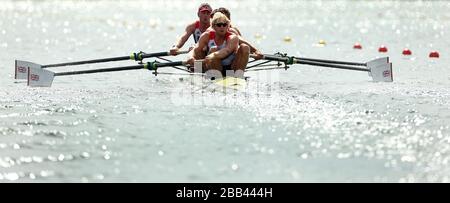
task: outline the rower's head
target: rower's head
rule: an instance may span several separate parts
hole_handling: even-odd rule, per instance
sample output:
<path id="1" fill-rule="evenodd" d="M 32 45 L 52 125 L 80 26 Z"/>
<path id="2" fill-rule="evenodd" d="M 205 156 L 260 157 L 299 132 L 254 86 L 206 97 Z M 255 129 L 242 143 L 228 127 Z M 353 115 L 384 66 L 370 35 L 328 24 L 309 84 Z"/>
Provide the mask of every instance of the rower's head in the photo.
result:
<path id="1" fill-rule="evenodd" d="M 225 14 L 223 15 L 227 16 L 228 19 L 231 20 L 230 14 L 231 15 L 229 10 L 223 7 L 219 7 L 221 8 L 215 9 L 213 10 L 211 14 L 211 18 L 213 17 L 215 13 L 219 12 Z"/>
<path id="2" fill-rule="evenodd" d="M 203 3 L 199 6 L 198 11 L 198 16 L 201 22 L 205 22 L 205 23 L 210 21 L 210 17 L 212 10 L 211 6 L 207 3 Z"/>
<path id="3" fill-rule="evenodd" d="M 216 33 L 224 35 L 228 30 L 230 25 L 230 21 L 227 17 L 227 16 L 220 12 L 218 12 L 214 14 L 211 24 L 212 24 L 212 28 L 216 31 Z"/>

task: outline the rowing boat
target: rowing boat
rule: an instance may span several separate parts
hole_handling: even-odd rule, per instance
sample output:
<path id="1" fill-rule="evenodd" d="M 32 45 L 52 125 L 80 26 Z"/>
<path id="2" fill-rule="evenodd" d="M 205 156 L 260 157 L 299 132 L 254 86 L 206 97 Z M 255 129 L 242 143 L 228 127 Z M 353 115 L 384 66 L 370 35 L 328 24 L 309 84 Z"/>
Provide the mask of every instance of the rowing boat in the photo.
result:
<path id="1" fill-rule="evenodd" d="M 198 72 L 191 72 L 190 65 L 185 61 L 172 61 L 162 57 L 169 56 L 169 52 L 163 52 L 149 53 L 139 52 L 126 56 L 97 59 L 55 64 L 42 65 L 32 62 L 20 60 L 15 60 L 15 79 L 21 80 L 26 79 L 28 86 L 35 87 L 50 87 L 55 77 L 60 76 L 86 74 L 146 69 L 152 71 L 153 75 L 165 74 L 159 70 L 165 67 L 169 67 L 186 72 L 191 75 L 198 75 L 205 76 L 209 74 Z M 281 69 L 288 70 L 292 64 L 299 64 L 340 69 L 368 72 L 369 76 L 376 82 L 393 82 L 392 65 L 388 57 L 384 57 L 371 60 L 365 63 L 319 59 L 290 56 L 286 54 L 277 53 L 275 54 L 264 54 L 262 59 L 255 60 L 256 55 L 249 55 L 253 59 L 247 64 L 246 72 L 255 71 Z M 87 64 L 100 63 L 115 61 L 120 61 L 123 60 L 134 60 L 140 63 L 137 65 L 75 71 L 63 72 L 54 72 L 47 69 L 49 68 L 62 67 L 66 66 Z M 239 89 L 245 86 L 247 80 L 233 77 L 226 77 L 212 82 L 212 84 L 223 87 L 234 89 Z M 194 70 L 202 66 L 202 60 L 198 60 L 194 65 Z M 156 58 L 157 60 L 149 62 L 143 62 L 147 58 Z M 187 53 L 187 50 L 179 53 Z"/>

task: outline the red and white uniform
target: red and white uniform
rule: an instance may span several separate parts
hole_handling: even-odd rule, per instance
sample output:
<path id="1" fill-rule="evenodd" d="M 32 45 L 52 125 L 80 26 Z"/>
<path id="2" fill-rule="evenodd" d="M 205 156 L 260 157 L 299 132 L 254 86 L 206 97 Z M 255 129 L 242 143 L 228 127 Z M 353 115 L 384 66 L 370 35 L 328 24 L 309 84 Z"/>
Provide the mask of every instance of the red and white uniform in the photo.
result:
<path id="1" fill-rule="evenodd" d="M 209 34 L 209 40 L 207 46 L 207 53 L 208 51 L 208 54 L 212 47 L 213 48 L 217 48 L 217 50 L 220 50 L 226 47 L 227 42 L 228 40 L 229 42 L 231 33 L 229 32 L 226 33 L 224 42 L 220 45 L 217 45 L 216 41 L 215 40 L 215 31 L 210 31 Z M 227 58 L 222 59 L 222 65 L 225 66 L 230 66 L 235 57 L 235 53 L 233 53 L 226 57 Z"/>
<path id="2" fill-rule="evenodd" d="M 196 21 L 195 24 L 195 29 L 193 35 L 193 37 L 196 44 L 199 40 L 202 33 L 200 29 L 200 21 Z"/>

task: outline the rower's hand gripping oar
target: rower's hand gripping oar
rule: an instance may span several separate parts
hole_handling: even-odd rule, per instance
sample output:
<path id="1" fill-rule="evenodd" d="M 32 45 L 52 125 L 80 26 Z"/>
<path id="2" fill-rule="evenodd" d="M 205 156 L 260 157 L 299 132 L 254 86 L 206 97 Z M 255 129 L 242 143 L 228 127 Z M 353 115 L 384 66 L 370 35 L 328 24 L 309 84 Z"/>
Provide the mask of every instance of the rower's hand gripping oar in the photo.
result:
<path id="1" fill-rule="evenodd" d="M 350 62 L 336 61 L 317 59 L 302 59 L 298 57 L 289 57 L 285 55 L 264 55 L 263 59 L 267 60 L 278 61 L 285 63 L 287 65 L 297 64 L 301 64 L 317 66 L 333 68 L 351 70 L 368 72 L 374 81 L 379 82 L 393 82 L 392 63 L 389 63 L 389 58 L 387 57 L 378 58 L 370 61 L 366 63 L 360 63 Z M 356 66 L 364 66 L 367 68 L 358 67 Z M 251 57 L 255 57 L 252 54 Z M 351 63 L 354 66 L 350 66 Z"/>
<path id="2" fill-rule="evenodd" d="M 125 56 L 108 58 L 97 59 L 80 61 L 71 62 L 54 64 L 42 65 L 31 62 L 19 60 L 15 60 L 15 79 L 24 80 L 28 78 L 28 68 L 34 68 L 32 69 L 40 68 L 38 69 L 45 68 L 59 67 L 68 66 L 99 63 L 118 61 L 129 60 L 133 60 L 138 61 L 142 64 L 142 60 L 146 58 L 168 56 L 171 54 L 168 52 L 162 52 L 148 53 L 140 52 L 138 53 L 134 53 L 129 56 Z M 177 54 L 183 54 L 188 53 L 188 51 L 181 51 Z"/>
<path id="3" fill-rule="evenodd" d="M 161 67 L 167 67 L 176 66 L 187 65 L 187 61 L 176 61 L 174 62 L 160 63 L 156 61 L 154 62 L 149 62 L 138 65 L 108 68 L 96 69 L 76 71 L 54 73 L 54 72 L 41 68 L 32 67 L 28 67 L 27 74 L 28 82 L 28 86 L 35 87 L 49 87 L 51 86 L 55 76 L 77 75 L 84 74 L 88 74 L 106 72 L 113 72 L 130 70 L 145 69 L 151 70 L 156 72 L 157 69 Z"/>

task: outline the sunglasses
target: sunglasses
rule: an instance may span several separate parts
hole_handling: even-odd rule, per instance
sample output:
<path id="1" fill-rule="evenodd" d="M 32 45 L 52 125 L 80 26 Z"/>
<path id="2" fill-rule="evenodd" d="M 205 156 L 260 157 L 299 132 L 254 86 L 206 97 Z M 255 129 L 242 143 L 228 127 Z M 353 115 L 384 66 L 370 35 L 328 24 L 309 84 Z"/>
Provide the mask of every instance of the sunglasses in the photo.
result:
<path id="1" fill-rule="evenodd" d="M 225 27 L 229 24 L 225 23 L 216 23 L 215 25 L 218 27 Z"/>

